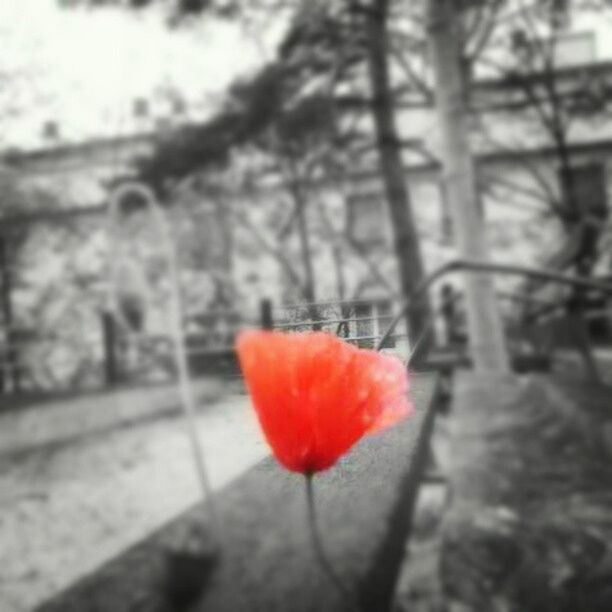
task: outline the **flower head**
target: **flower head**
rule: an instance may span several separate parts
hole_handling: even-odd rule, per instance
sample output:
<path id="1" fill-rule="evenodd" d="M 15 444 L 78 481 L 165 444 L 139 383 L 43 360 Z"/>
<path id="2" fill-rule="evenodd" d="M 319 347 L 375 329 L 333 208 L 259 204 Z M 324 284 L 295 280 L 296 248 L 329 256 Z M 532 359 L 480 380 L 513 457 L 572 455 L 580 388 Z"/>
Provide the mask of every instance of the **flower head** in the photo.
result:
<path id="1" fill-rule="evenodd" d="M 319 332 L 289 334 L 271 331 L 247 331 L 240 334 L 237 341 L 238 357 L 262 430 L 278 461 L 289 470 L 307 474 L 329 468 L 364 435 L 377 432 L 396 423 L 413 411 L 408 398 L 408 377 L 406 369 L 399 359 L 373 351 L 359 349 L 330 334 Z"/>

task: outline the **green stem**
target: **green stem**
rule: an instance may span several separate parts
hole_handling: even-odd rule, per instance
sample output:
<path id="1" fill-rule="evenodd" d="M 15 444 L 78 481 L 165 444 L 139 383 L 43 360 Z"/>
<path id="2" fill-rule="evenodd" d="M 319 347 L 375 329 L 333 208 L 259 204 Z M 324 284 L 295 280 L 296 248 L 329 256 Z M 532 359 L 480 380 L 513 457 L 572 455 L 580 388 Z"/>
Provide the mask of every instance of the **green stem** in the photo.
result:
<path id="1" fill-rule="evenodd" d="M 318 525 L 315 504 L 313 480 L 313 474 L 310 473 L 305 475 L 306 483 L 306 490 L 308 513 L 308 520 L 310 533 L 313 546 L 317 560 L 321 568 L 345 600 L 350 604 L 352 609 L 362 612 L 362 608 L 357 597 L 346 585 L 335 570 L 324 549 Z"/>

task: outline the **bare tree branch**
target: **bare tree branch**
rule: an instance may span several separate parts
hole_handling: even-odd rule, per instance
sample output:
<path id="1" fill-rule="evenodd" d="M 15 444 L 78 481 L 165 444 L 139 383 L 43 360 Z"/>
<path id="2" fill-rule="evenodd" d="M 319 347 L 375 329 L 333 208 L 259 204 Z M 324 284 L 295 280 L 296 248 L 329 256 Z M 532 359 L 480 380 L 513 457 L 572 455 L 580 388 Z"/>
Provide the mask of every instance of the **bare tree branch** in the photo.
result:
<path id="1" fill-rule="evenodd" d="M 294 285 L 304 294 L 304 288 L 303 283 L 299 275 L 293 267 L 283 251 L 271 244 L 246 212 L 237 209 L 233 206 L 232 211 L 233 217 L 246 228 L 250 231 L 252 235 L 265 252 L 272 256 L 289 277 Z"/>

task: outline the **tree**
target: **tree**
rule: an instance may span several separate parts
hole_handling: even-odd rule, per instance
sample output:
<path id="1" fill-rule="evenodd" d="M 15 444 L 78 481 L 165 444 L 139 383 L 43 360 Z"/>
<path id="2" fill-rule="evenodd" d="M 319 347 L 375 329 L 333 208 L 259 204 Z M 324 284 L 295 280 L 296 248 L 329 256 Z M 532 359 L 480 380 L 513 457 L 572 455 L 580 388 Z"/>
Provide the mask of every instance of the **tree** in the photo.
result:
<path id="1" fill-rule="evenodd" d="M 409 293 L 408 284 L 414 287 L 422 273 L 410 239 L 417 236 L 410 213 L 405 213 L 409 202 L 405 188 L 400 187 L 401 163 L 399 156 L 401 139 L 394 128 L 392 114 L 397 105 L 432 104 L 435 97 L 431 82 L 431 65 L 426 61 L 423 10 L 425 3 L 397 3 L 390 0 L 373 0 L 369 3 L 339 1 L 313 2 L 301 6 L 266 83 L 275 93 L 269 106 L 251 114 L 251 122 L 233 108 L 219 116 L 217 126 L 226 151 L 236 142 L 247 142 L 257 135 L 261 118 L 269 124 L 279 112 L 306 96 L 308 88 L 314 86 L 320 95 L 322 86 L 336 116 L 333 126 L 344 126 L 348 115 L 372 111 L 374 132 L 357 134 L 366 148 L 376 133 L 392 216 L 397 220 L 395 241 L 404 292 Z M 559 159 L 562 197 L 556 197 L 553 189 L 538 177 L 552 211 L 560 219 L 568 234 L 577 234 L 580 247 L 576 263 L 579 274 L 591 274 L 595 255 L 594 224 L 580 212 L 572 170 L 569 131 L 576 109 L 559 86 L 556 62 L 556 33 L 561 29 L 565 15 L 585 9 L 586 3 L 603 11 L 609 3 L 548 0 L 529 4 L 512 0 L 462 3 L 463 43 L 460 64 L 468 77 L 484 65 L 497 69 L 498 79 L 523 92 L 523 108 L 529 109 L 546 133 Z M 201 161 L 214 148 L 193 131 L 189 137 L 192 146 L 182 149 L 193 153 L 190 162 L 184 163 L 186 157 L 171 155 L 157 167 L 189 172 L 190 163 Z M 233 18 L 239 13 L 239 4 L 219 1 L 184 3 L 178 0 L 167 3 L 183 14 L 194 14 L 201 10 L 220 11 Z M 390 60 L 402 69 L 408 85 L 398 87 L 388 79 Z M 400 14 L 412 23 L 408 29 L 396 26 Z M 275 3 L 271 0 L 261 0 L 259 4 L 268 8 Z M 367 80 L 373 86 L 368 95 L 365 86 Z M 422 320 L 413 321 L 413 327 L 422 327 Z M 364 65 L 368 68 L 369 79 L 364 79 Z M 142 1 L 136 3 L 140 8 L 151 2 Z M 227 128 L 234 134 L 227 138 Z M 390 14 L 394 17 L 390 25 L 388 20 Z"/>
<path id="2" fill-rule="evenodd" d="M 436 76 L 436 96 L 444 148 L 444 166 L 447 192 L 451 202 L 454 224 L 460 254 L 470 260 L 481 262 L 489 259 L 484 233 L 483 220 L 478 207 L 475 170 L 469 146 L 467 116 L 465 102 L 465 91 L 457 33 L 457 17 L 454 6 L 454 0 L 430 0 L 429 14 L 433 60 Z M 505 347 L 502 324 L 496 302 L 493 282 L 489 276 L 468 273 L 464 286 L 470 345 L 476 371 L 505 374 L 510 370 Z"/>
<path id="3" fill-rule="evenodd" d="M 553 266 L 572 267 L 580 276 L 591 277 L 596 261 L 603 220 L 608 213 L 605 206 L 606 195 L 602 193 L 600 202 L 583 202 L 589 199 L 577 182 L 577 168 L 573 151 L 573 131 L 577 122 L 587 124 L 606 114 L 606 86 L 593 67 L 585 67 L 578 79 L 574 71 L 560 62 L 560 46 L 564 29 L 572 16 L 584 11 L 602 10 L 604 6 L 586 6 L 576 2 L 563 2 L 550 0 L 530 7 L 521 2 L 505 25 L 505 54 L 485 52 L 479 60 L 496 73 L 501 81 L 522 94 L 523 120 L 533 125 L 533 132 L 538 133 L 550 144 L 559 169 L 557 177 L 551 181 L 539 173 L 537 166 L 526 163 L 525 167 L 544 190 L 544 198 L 549 210 L 560 222 L 565 234 L 565 245 L 550 259 Z M 575 289 L 567 302 L 568 314 L 577 344 L 583 355 L 590 377 L 596 382 L 599 378 L 596 363 L 591 354 L 585 317 L 587 306 L 584 292 Z"/>
<path id="4" fill-rule="evenodd" d="M 143 164 L 143 174 L 150 176 L 183 176 L 204 163 L 210 154 L 217 159 L 238 143 L 243 143 L 255 139 L 272 124 L 279 125 L 298 108 L 319 98 L 330 108 L 333 148 L 346 138 L 357 139 L 357 135 L 344 133 L 346 110 L 356 110 L 361 113 L 370 108 L 372 112 L 373 133 L 360 135 L 375 144 L 379 152 L 379 165 L 387 197 L 402 291 L 406 299 L 412 296 L 424 277 L 418 238 L 402 166 L 400 140 L 393 117 L 394 97 L 388 69 L 387 32 L 390 4 L 387 0 L 375 0 L 370 5 L 339 0 L 331 3 L 320 2 L 296 3 L 296 11 L 288 35 L 280 48 L 278 61 L 265 68 L 252 83 L 236 87 L 229 97 L 244 97 L 245 91 L 251 91 L 247 105 L 237 109 L 230 104 L 206 129 L 217 137 L 218 147 L 198 129 L 183 133 L 180 145 L 183 155 L 177 155 L 177 138 L 150 162 Z M 408 312 L 408 327 L 414 335 L 428 328 L 429 308 L 428 296 L 421 296 Z M 308 237 L 301 214 L 304 206 L 302 193 L 293 179 L 293 192 L 304 255 L 304 264 L 307 271 Z M 230 3 L 199 2 L 198 10 L 224 10 L 229 14 Z M 360 86 L 361 91 L 355 96 L 337 94 L 337 85 L 346 83 Z M 429 344 L 423 341 L 415 357 L 416 364 Z M 191 5 L 187 12 L 182 1 L 176 5 L 180 13 L 193 12 Z M 144 1 L 135 3 L 139 9 L 150 3 Z M 305 92 L 311 84 L 317 93 Z M 364 83 L 363 67 L 367 70 Z M 263 93 L 263 97 L 258 99 L 257 92 Z"/>
<path id="5" fill-rule="evenodd" d="M 419 245 L 418 236 L 405 179 L 401 154 L 400 140 L 394 117 L 394 102 L 389 72 L 387 49 L 389 47 L 387 23 L 389 16 L 389 0 L 376 0 L 369 8 L 366 14 L 366 23 L 368 63 L 372 101 L 372 109 L 379 155 L 379 163 L 385 186 L 394 233 L 395 251 L 400 272 L 400 280 L 403 293 L 406 299 L 412 299 L 414 305 L 409 311 L 407 322 L 408 328 L 413 334 L 413 342 L 417 333 L 425 333 L 429 323 L 430 311 L 428 296 L 418 295 L 418 301 L 414 302 L 416 292 L 425 277 Z M 421 362 L 431 343 L 429 338 L 417 346 L 412 362 L 417 365 Z"/>
<path id="6" fill-rule="evenodd" d="M 532 3 L 503 0 L 495 2 L 472 2 L 462 11 L 460 23 L 461 57 L 455 68 L 465 75 L 465 92 L 473 134 L 500 152 L 511 153 L 536 187 L 514 183 L 506 177 L 479 175 L 476 180 L 481 191 L 496 185 L 520 193 L 547 207 L 541 213 L 559 221 L 566 237 L 550 264 L 573 266 L 578 274 L 588 277 L 601 250 L 597 248 L 604 212 L 601 201 L 598 209 L 585 207 L 584 202 L 589 196 L 576 183 L 575 157 L 572 151 L 574 126 L 578 123 L 593 123 L 607 115 L 605 77 L 599 77 L 597 69 L 584 67 L 577 78 L 577 71 L 559 64 L 560 41 L 566 23 L 577 14 L 608 10 L 605 3 L 591 3 L 548 1 Z M 404 74 L 412 97 L 406 96 L 408 103 L 431 107 L 435 97 L 430 75 L 431 66 L 417 28 L 415 36 L 395 36 L 395 57 Z M 539 162 L 533 162 L 525 155 L 535 134 L 551 150 L 552 163 L 559 166 L 558 177 L 542 172 Z M 579 322 L 584 305 L 578 291 L 569 302 L 582 351 L 595 379 L 595 365 L 588 350 L 584 322 Z M 478 78 L 483 72 L 505 90 L 506 98 L 488 99 L 482 95 Z M 495 136 L 495 127 L 510 124 L 517 126 L 512 135 Z M 492 111 L 497 114 L 496 120 L 486 121 Z M 506 112 L 503 121 L 498 115 Z"/>

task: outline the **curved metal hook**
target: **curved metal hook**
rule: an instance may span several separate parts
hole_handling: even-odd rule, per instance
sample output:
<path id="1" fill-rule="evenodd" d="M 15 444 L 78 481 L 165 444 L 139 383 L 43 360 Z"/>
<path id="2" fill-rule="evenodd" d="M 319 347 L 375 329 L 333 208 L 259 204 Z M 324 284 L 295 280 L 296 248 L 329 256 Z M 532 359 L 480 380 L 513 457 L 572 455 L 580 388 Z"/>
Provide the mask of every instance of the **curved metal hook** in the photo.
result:
<path id="1" fill-rule="evenodd" d="M 208 502 L 212 518 L 217 529 L 221 526 L 214 504 L 213 495 L 202 446 L 197 434 L 197 427 L 195 405 L 191 387 L 187 355 L 184 336 L 182 316 L 182 304 L 176 248 L 170 232 L 167 219 L 152 189 L 146 185 L 135 181 L 130 181 L 122 184 L 111 193 L 108 205 L 108 211 L 112 236 L 121 216 L 122 199 L 128 195 L 137 195 L 141 196 L 161 235 L 162 245 L 169 269 L 171 293 L 170 297 L 171 319 L 174 355 L 178 373 L 179 392 L 184 413 L 186 427 L 191 444 L 193 457 L 204 499 Z M 111 282 L 111 293 L 114 288 Z"/>
<path id="2" fill-rule="evenodd" d="M 376 350 L 380 349 L 392 334 L 400 321 L 404 318 L 406 314 L 435 282 L 448 274 L 460 271 L 517 276 L 522 276 L 575 287 L 589 289 L 596 289 L 608 294 L 612 295 L 612 285 L 604 282 L 580 277 L 568 274 L 520 265 L 472 261 L 463 259 L 456 259 L 442 265 L 427 276 L 404 303 L 377 344 Z"/>

